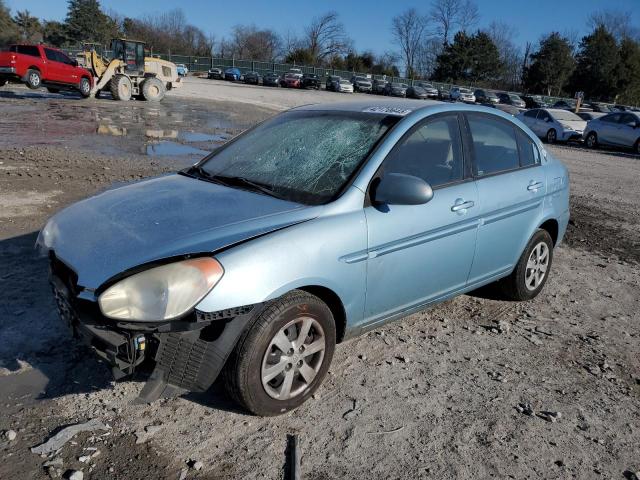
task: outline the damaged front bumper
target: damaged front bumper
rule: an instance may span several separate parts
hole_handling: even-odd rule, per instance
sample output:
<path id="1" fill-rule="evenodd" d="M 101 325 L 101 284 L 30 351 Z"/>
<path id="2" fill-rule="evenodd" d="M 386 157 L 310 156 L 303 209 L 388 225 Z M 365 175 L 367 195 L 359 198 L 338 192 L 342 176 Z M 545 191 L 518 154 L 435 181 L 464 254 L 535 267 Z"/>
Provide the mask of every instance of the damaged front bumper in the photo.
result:
<path id="1" fill-rule="evenodd" d="M 118 322 L 107 318 L 102 315 L 96 302 L 88 299 L 85 292 L 75 284 L 74 273 L 58 260 L 52 258 L 50 279 L 59 313 L 72 332 L 73 336 L 93 349 L 97 355 L 110 365 L 115 379 L 119 379 L 134 373 L 139 366 L 149 362 L 154 364 L 153 370 L 139 397 L 139 401 L 147 403 L 158 398 L 188 391 L 205 392 L 215 381 L 237 341 L 260 306 L 255 304 L 216 312 L 203 312 L 195 310 L 185 317 L 178 320 L 150 324 L 137 322 Z"/>

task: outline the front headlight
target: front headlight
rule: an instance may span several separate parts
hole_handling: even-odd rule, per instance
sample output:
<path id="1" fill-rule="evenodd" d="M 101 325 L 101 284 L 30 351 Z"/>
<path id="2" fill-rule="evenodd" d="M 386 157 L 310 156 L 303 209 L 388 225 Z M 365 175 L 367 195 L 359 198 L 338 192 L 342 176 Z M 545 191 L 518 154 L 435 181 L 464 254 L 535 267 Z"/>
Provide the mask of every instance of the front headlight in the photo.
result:
<path id="1" fill-rule="evenodd" d="M 138 321 L 159 321 L 175 319 L 186 313 L 205 297 L 223 276 L 224 271 L 219 262 L 212 258 L 205 257 L 191 259 L 156 267 L 128 277 L 112 286 L 100 295 L 98 302 L 103 314 L 111 319 Z"/>

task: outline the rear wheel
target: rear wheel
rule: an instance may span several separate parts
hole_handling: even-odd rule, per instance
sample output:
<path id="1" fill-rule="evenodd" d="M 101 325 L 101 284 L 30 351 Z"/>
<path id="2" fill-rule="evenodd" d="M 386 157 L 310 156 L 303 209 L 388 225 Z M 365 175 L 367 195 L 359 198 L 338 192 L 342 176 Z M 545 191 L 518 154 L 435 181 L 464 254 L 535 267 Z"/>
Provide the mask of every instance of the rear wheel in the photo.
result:
<path id="1" fill-rule="evenodd" d="M 127 76 L 123 75 L 115 75 L 110 81 L 110 90 L 112 95 L 115 100 L 127 101 L 131 99 L 132 91 L 132 85 L 131 81 Z"/>
<path id="2" fill-rule="evenodd" d="M 335 323 L 330 309 L 317 297 L 306 292 L 296 290 L 271 303 L 257 318 L 239 341 L 225 367 L 224 377 L 227 391 L 232 398 L 256 415 L 267 416 L 281 414 L 296 408 L 306 401 L 320 385 L 329 367 L 334 351 L 336 339 Z"/>
<path id="3" fill-rule="evenodd" d="M 557 133 L 555 129 L 551 129 L 547 132 L 546 137 L 546 141 L 551 144 L 555 143 L 557 140 Z"/>
<path id="4" fill-rule="evenodd" d="M 505 296 L 512 300 L 523 301 L 532 299 L 538 295 L 546 283 L 551 266 L 553 257 L 553 241 L 549 233 L 545 230 L 539 229 L 531 238 L 520 258 L 514 270 L 509 277 L 504 278 L 499 283 Z"/>
<path id="5" fill-rule="evenodd" d="M 33 89 L 37 89 L 42 86 L 41 75 L 39 71 L 34 69 L 27 70 L 26 79 L 26 84 L 28 88 Z"/>
<path id="6" fill-rule="evenodd" d="M 141 90 L 143 98 L 148 101 L 160 101 L 165 97 L 166 89 L 162 81 L 155 77 L 151 77 L 143 81 Z"/>
<path id="7" fill-rule="evenodd" d="M 81 79 L 78 89 L 80 93 L 83 98 L 87 98 L 90 96 L 91 92 L 91 84 L 89 79 L 85 77 Z"/>
<path id="8" fill-rule="evenodd" d="M 590 132 L 587 136 L 585 140 L 585 143 L 588 148 L 593 149 L 598 148 L 597 135 L 595 132 Z"/>

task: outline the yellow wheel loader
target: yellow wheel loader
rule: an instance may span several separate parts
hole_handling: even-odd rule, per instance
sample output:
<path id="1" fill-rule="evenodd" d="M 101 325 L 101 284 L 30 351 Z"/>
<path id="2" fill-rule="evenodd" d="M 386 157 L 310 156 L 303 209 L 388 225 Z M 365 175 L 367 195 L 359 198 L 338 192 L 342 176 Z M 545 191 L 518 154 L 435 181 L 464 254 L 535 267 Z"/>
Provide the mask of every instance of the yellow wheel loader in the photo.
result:
<path id="1" fill-rule="evenodd" d="M 181 86 L 181 79 L 177 72 L 176 64 L 161 59 L 150 57 L 145 57 L 145 42 L 122 39 L 113 39 L 111 43 L 112 57 L 110 61 L 105 59 L 97 52 L 95 44 L 84 44 L 84 51 L 80 57 L 80 62 L 83 66 L 91 71 L 94 77 L 94 85 L 90 95 L 95 96 L 102 91 L 109 90 L 114 99 L 126 101 L 134 97 L 150 101 L 159 101 L 163 99 L 167 90 Z"/>

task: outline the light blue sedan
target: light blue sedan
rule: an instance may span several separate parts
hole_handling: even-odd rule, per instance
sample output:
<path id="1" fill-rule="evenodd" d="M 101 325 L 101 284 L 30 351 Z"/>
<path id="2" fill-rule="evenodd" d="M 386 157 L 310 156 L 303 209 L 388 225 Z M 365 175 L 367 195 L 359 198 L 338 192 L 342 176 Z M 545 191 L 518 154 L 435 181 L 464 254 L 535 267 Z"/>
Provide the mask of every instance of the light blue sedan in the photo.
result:
<path id="1" fill-rule="evenodd" d="M 300 405 L 318 388 L 329 367 L 337 343 L 460 294 L 496 281 L 507 299 L 528 300 L 539 294 L 550 274 L 554 248 L 562 240 L 569 218 L 569 190 L 567 169 L 549 153 L 529 129 L 513 117 L 486 107 L 425 101 L 373 101 L 299 107 L 276 116 L 242 134 L 187 170 L 115 188 L 70 206 L 48 221 L 37 242 L 50 259 L 52 283 L 60 312 L 76 334 L 112 365 L 117 377 L 132 373 L 144 360 L 156 365 L 140 396 L 148 402 L 170 391 L 205 391 L 222 371 L 230 395 L 248 410 L 259 415 L 281 414 Z"/>

